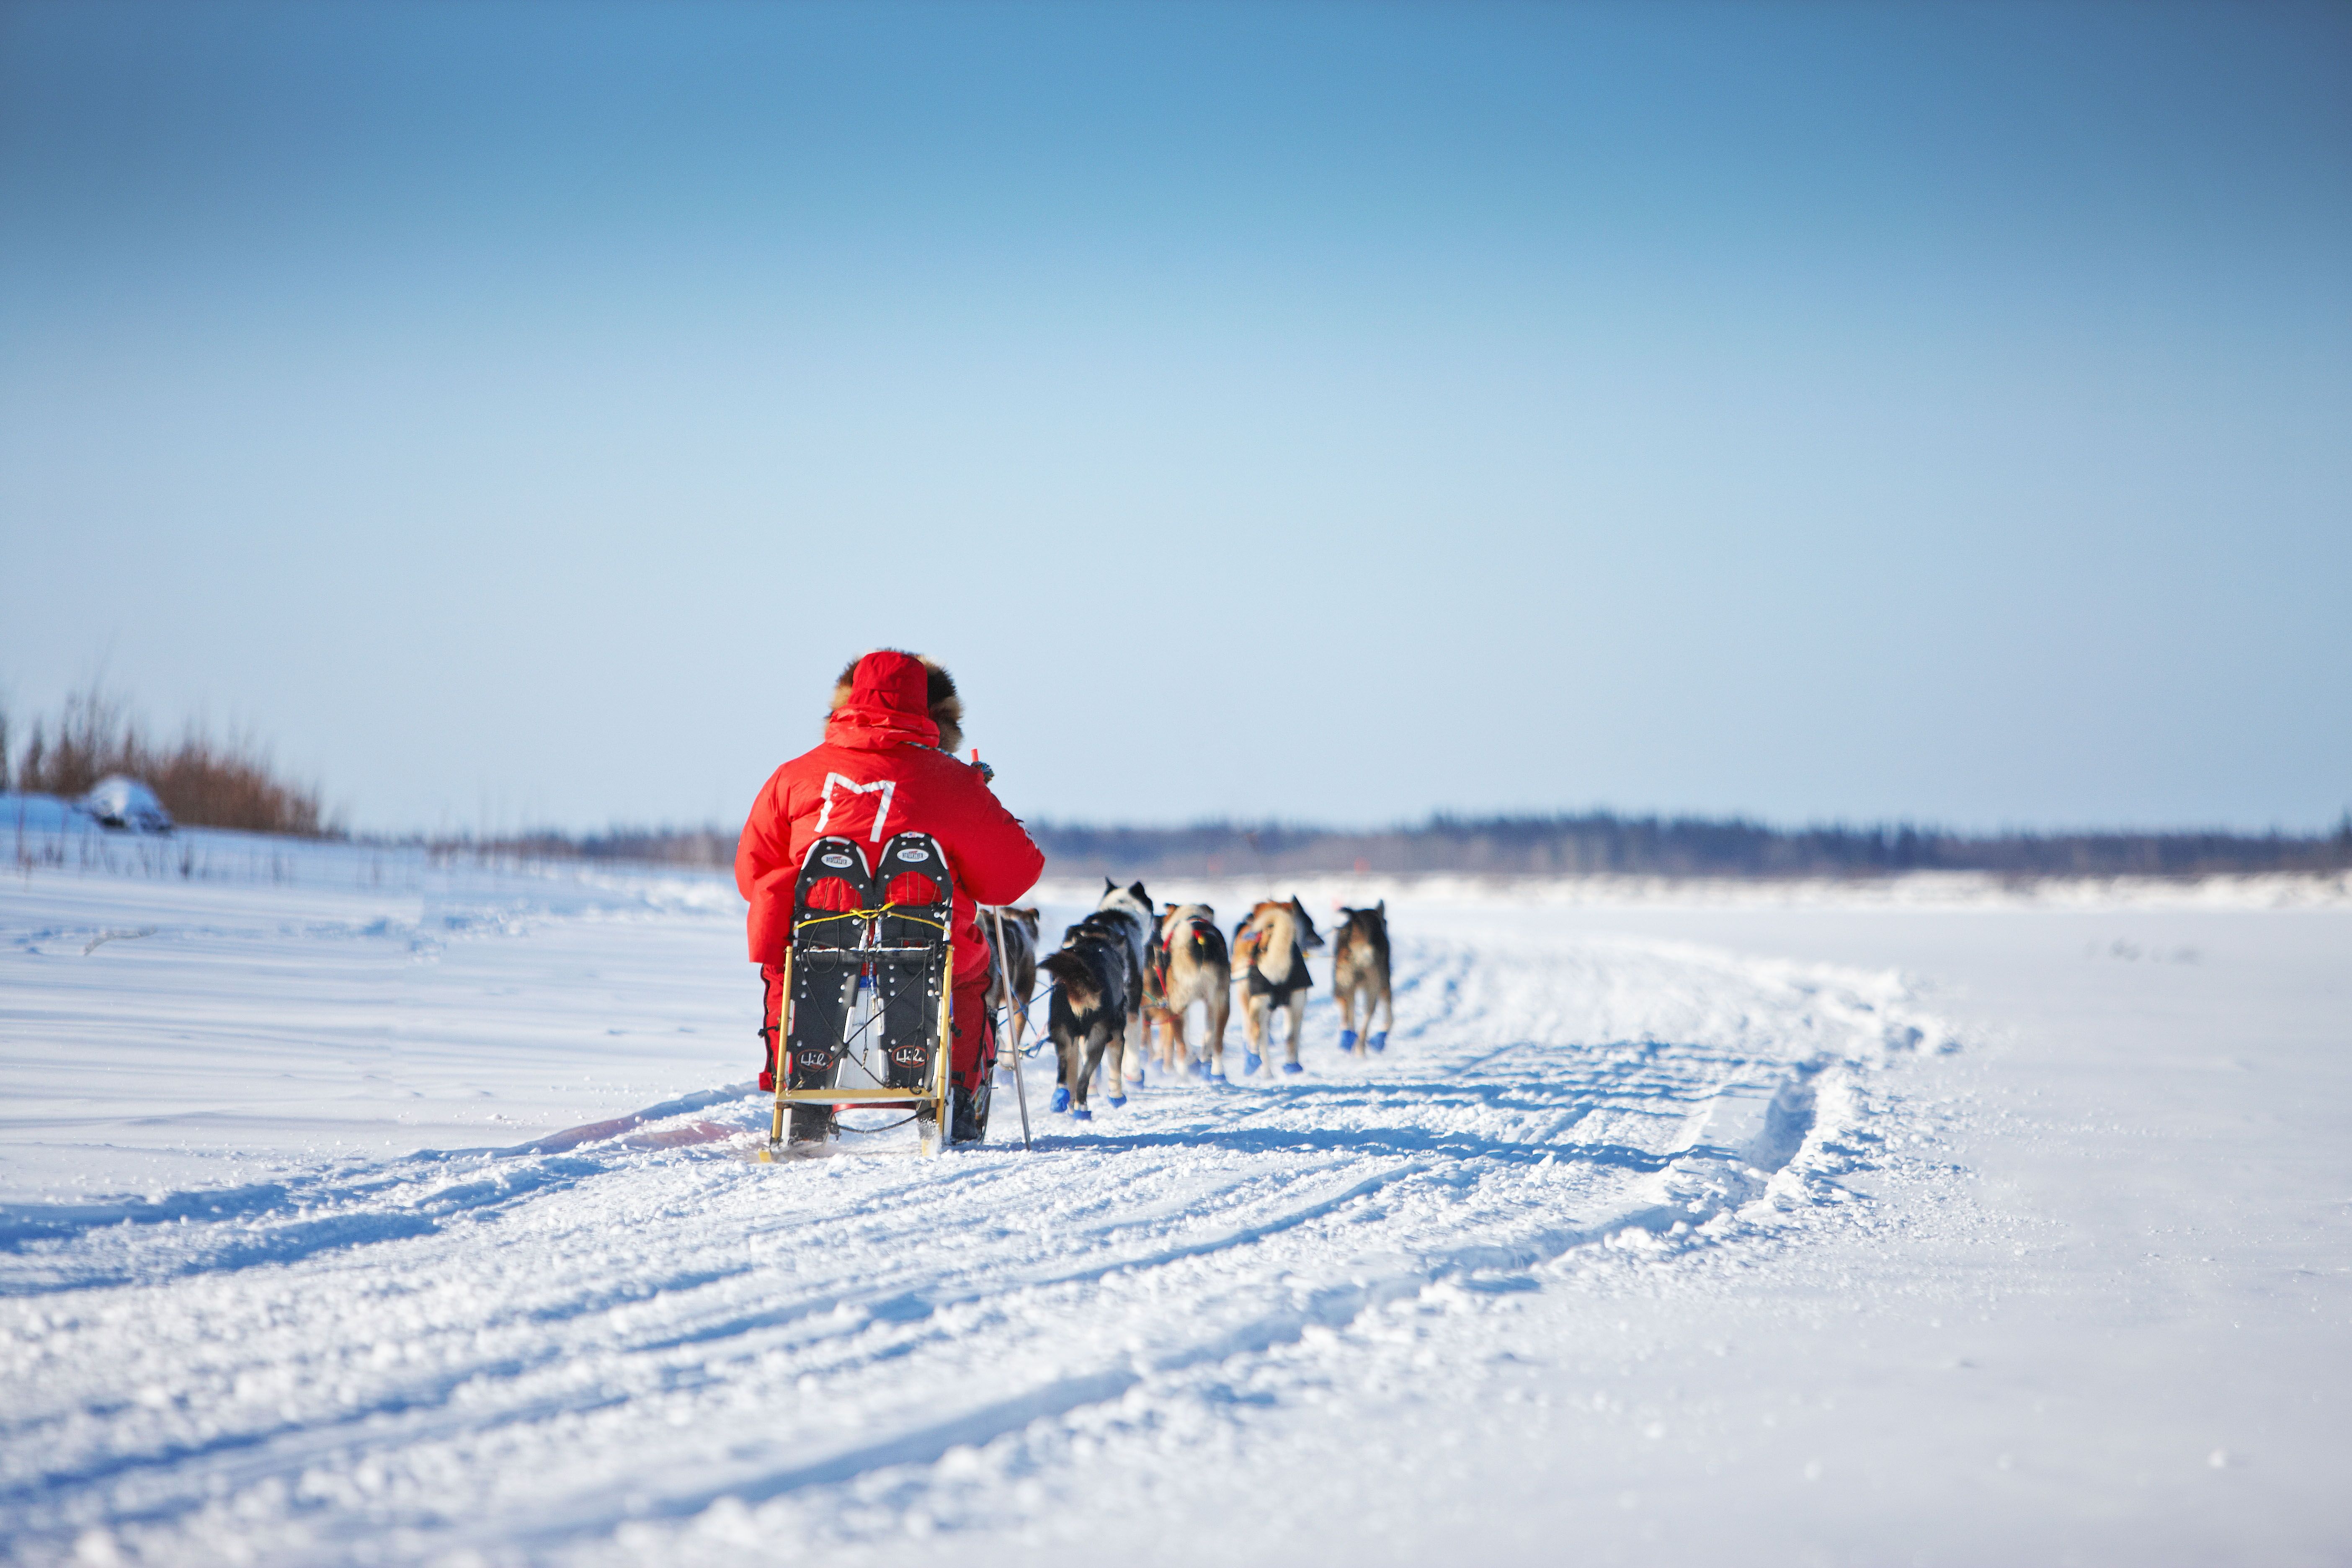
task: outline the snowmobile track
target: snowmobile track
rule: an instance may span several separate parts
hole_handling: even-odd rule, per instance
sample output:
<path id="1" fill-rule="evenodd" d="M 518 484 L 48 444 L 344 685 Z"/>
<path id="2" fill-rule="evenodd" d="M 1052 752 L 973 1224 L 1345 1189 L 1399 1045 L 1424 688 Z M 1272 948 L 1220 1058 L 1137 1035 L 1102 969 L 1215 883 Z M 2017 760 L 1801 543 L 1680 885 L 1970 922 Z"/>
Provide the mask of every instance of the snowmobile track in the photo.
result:
<path id="1" fill-rule="evenodd" d="M 370 1542 L 399 1562 L 470 1550 L 494 1562 L 590 1555 L 614 1532 L 842 1488 L 912 1487 L 958 1452 L 1046 1441 L 1078 1411 L 1219 1402 L 1285 1346 L 1359 1331 L 1371 1312 L 1443 1288 L 1510 1292 L 1572 1250 L 1631 1235 L 1690 1246 L 1804 1198 L 1804 1152 L 1858 1116 L 1853 1096 L 1821 1092 L 1934 1031 L 1889 977 L 1802 971 L 1652 942 L 1535 943 L 1398 940 L 1395 1028 L 1382 1058 L 1337 1058 L 1328 1000 L 1309 1011 L 1308 1078 L 1216 1089 L 1163 1077 L 1081 1132 L 1042 1115 L 1036 1152 L 995 1144 L 927 1160 L 836 1158 L 752 1164 L 767 1103 L 741 1085 L 504 1148 L 331 1164 L 276 1184 L 0 1212 L 0 1365 L 21 1395 L 0 1421 L 0 1530 L 12 1560 L 46 1560 L 101 1519 L 125 1550 L 175 1561 L 316 1562 Z"/>

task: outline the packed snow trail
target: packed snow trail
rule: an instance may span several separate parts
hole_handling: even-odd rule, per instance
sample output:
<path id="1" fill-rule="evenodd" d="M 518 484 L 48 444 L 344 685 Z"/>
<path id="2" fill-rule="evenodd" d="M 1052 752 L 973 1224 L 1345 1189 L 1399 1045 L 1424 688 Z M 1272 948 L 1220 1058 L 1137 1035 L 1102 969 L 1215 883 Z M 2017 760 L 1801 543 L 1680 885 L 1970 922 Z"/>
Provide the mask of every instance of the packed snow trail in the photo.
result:
<path id="1" fill-rule="evenodd" d="M 671 1104 L 672 1116 L 495 1151 L 316 1160 L 264 1184 L 8 1207 L 0 1264 L 0 1356 L 12 1399 L 0 1419 L 0 1532 L 23 1562 L 110 1552 L 130 1562 L 583 1561 L 785 1502 L 804 1534 L 845 1549 L 958 1520 L 1014 1552 L 1010 1526 L 1067 1506 L 1069 1419 L 1106 1405 L 1145 1423 L 1240 1422 L 1284 1398 L 1284 1353 L 1402 1304 L 1525 1291 L 1548 1259 L 1618 1237 L 1709 1238 L 1807 1205 L 1865 1114 L 1855 1077 L 1941 1036 L 1889 977 L 1743 959 L 1667 942 L 1537 939 L 1472 921 L 1450 937 L 1398 934 L 1396 1026 L 1386 1054 L 1360 1065 L 1333 1051 L 1337 1020 L 1321 992 L 1308 1016 L 1307 1078 L 1216 1088 L 1155 1076 L 1127 1107 L 1085 1125 L 1039 1114 L 1037 1150 L 1022 1152 L 1010 1089 L 998 1097 L 992 1144 L 930 1161 L 911 1157 L 906 1133 L 847 1138 L 826 1158 L 759 1164 L 767 1101 L 739 1088 Z M 539 910 L 477 943 L 474 962 L 505 950 L 520 978 L 570 917 Z M 976 1468 L 1001 1479 L 984 1520 L 967 1502 Z M 1049 1058 L 1029 1065 L 1033 1109 L 1051 1093 Z"/>

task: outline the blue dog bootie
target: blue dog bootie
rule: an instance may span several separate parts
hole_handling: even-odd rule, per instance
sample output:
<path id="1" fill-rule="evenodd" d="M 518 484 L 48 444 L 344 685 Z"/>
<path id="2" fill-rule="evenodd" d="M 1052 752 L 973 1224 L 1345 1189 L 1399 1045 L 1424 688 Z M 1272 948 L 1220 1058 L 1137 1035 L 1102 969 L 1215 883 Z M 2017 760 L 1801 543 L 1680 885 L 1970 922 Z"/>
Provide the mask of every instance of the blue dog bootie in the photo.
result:
<path id="1" fill-rule="evenodd" d="M 1244 1075 L 1253 1074 L 1258 1071 L 1262 1064 L 1262 1058 L 1253 1052 L 1244 1052 Z"/>
<path id="2" fill-rule="evenodd" d="M 1350 1029 L 1344 1029 L 1339 1037 L 1339 1048 L 1345 1054 L 1352 1053 L 1356 1048 L 1358 1038 L 1357 1031 Z"/>
<path id="3" fill-rule="evenodd" d="M 1300 1074 L 1304 1070 L 1302 1065 L 1295 1061 L 1283 1063 L 1281 1070 L 1286 1074 Z"/>
<path id="4" fill-rule="evenodd" d="M 1071 1109 L 1071 1094 L 1066 1085 L 1056 1086 L 1052 1098 L 1051 1110 L 1055 1112 L 1066 1112 Z"/>
<path id="5" fill-rule="evenodd" d="M 1367 1043 L 1371 1051 L 1377 1053 L 1384 1050 L 1388 1033 L 1384 1030 L 1370 1034 L 1368 1037 Z"/>
<path id="6" fill-rule="evenodd" d="M 1090 1121 L 1092 1118 L 1091 1112 L 1087 1107 L 1075 1107 L 1071 1112 L 1074 1120 L 1083 1121 Z"/>
<path id="7" fill-rule="evenodd" d="M 1106 1095 L 1106 1103 L 1112 1108 L 1116 1109 L 1124 1107 L 1127 1102 L 1127 1098 L 1123 1095 Z"/>

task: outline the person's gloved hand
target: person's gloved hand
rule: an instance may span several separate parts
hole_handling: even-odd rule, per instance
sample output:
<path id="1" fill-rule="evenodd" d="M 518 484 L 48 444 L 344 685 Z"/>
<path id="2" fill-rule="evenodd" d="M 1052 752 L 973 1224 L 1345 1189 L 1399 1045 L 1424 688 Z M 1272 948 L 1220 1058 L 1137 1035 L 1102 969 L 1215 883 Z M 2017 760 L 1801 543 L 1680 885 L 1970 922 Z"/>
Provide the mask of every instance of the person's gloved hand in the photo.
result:
<path id="1" fill-rule="evenodd" d="M 968 764 L 980 773 L 985 783 L 992 784 L 995 774 L 993 768 L 979 759 L 976 750 Z"/>

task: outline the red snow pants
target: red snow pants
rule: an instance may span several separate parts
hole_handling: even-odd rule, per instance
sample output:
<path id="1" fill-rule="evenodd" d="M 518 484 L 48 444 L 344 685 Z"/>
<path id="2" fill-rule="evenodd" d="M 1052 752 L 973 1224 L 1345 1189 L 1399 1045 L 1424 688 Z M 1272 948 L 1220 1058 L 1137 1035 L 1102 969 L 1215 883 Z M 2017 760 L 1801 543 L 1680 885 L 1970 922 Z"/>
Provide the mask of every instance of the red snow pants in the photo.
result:
<path id="1" fill-rule="evenodd" d="M 951 992 L 950 1078 L 955 1085 L 969 1089 L 976 1089 L 994 1058 L 994 1027 L 986 1000 L 990 972 L 985 969 L 967 981 L 960 976 Z M 761 968 L 765 994 L 761 1036 L 763 1054 L 758 1082 L 761 1089 L 772 1091 L 775 1043 L 781 1024 L 782 966 L 763 964 Z"/>

